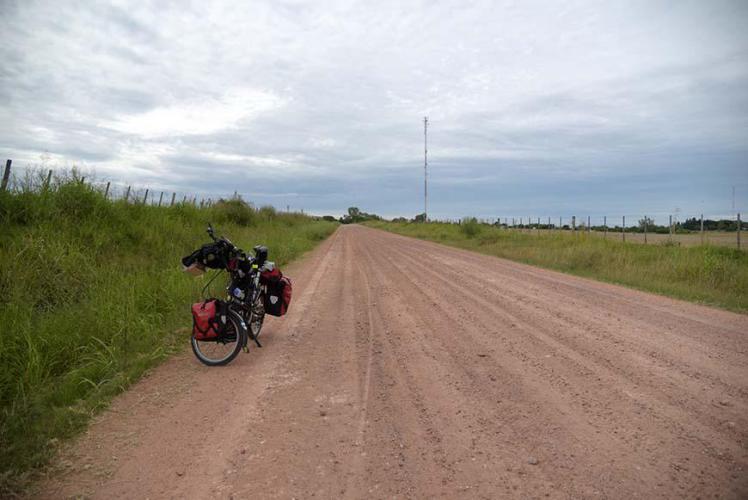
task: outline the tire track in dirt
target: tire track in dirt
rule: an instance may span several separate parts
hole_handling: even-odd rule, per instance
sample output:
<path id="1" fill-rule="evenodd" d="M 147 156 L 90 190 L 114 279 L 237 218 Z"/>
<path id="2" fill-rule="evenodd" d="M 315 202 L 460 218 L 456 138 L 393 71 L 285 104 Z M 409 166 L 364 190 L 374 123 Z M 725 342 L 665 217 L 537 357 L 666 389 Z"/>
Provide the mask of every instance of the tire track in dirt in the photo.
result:
<path id="1" fill-rule="evenodd" d="M 665 368 L 669 368 L 670 372 L 679 370 L 672 362 L 667 366 L 653 362 L 652 358 L 641 354 L 632 360 L 619 356 L 614 363 L 611 357 L 603 356 L 578 340 L 579 336 L 558 336 L 557 331 L 569 331 L 574 329 L 574 322 L 570 318 L 564 321 L 558 321 L 558 317 L 546 309 L 528 306 L 525 301 L 519 301 L 507 295 L 499 293 L 492 298 L 500 298 L 509 306 L 500 312 L 511 323 L 527 324 L 534 321 L 536 325 L 523 333 L 534 336 L 552 352 L 563 355 L 567 362 L 579 365 L 582 372 L 588 374 L 607 375 L 605 384 L 607 388 L 612 380 L 626 380 L 629 384 L 628 390 L 623 388 L 623 394 L 634 399 L 635 388 L 649 384 L 651 377 L 659 377 L 664 388 L 653 395 L 657 397 L 659 405 L 669 405 L 672 410 L 677 406 L 693 404 L 696 400 L 683 395 L 689 393 L 686 389 L 691 388 L 693 392 L 703 387 L 703 383 L 684 377 L 673 378 L 670 373 L 664 373 Z M 436 273 L 426 267 L 422 267 L 421 272 L 431 274 L 438 279 L 460 291 L 460 296 L 469 297 L 485 308 L 492 308 L 495 304 L 486 299 L 485 290 L 478 290 L 457 284 L 454 278 L 445 278 L 444 273 Z M 744 420 L 748 410 L 741 405 L 729 408 L 733 418 L 748 425 L 748 420 Z M 712 401 L 703 401 L 700 406 L 702 411 L 695 411 L 689 414 L 689 419 L 693 416 L 708 418 L 707 425 L 719 424 L 708 417 L 703 409 L 704 405 L 710 405 Z M 399 254 L 401 259 L 410 261 L 412 267 L 420 266 L 417 261 L 406 255 Z M 732 386 L 721 383 L 725 395 L 734 392 Z M 606 343 L 604 336 L 601 340 L 595 339 L 597 344 Z M 637 375 L 636 370 L 646 371 L 647 375 Z M 621 349 L 615 347 L 616 355 Z M 584 331 L 577 327 L 576 331 Z M 727 432 L 731 428 L 723 428 Z"/>
<path id="2" fill-rule="evenodd" d="M 671 426 L 676 428 L 681 434 L 685 434 L 685 439 L 696 440 L 707 450 L 714 459 L 719 461 L 726 460 L 731 461 L 735 456 L 745 458 L 745 450 L 744 443 L 744 434 L 735 432 L 745 420 L 744 413 L 732 413 L 739 425 L 724 426 L 728 422 L 722 417 L 710 421 L 713 427 L 703 426 L 695 426 L 690 422 L 695 414 L 684 412 L 676 409 L 678 402 L 668 406 L 661 398 L 669 399 L 665 393 L 659 390 L 660 399 L 648 402 L 642 409 L 649 415 L 656 409 L 661 411 L 663 408 L 671 410 L 664 414 L 660 411 L 657 418 L 669 420 Z M 585 385 L 589 388 L 598 387 L 598 392 L 605 392 L 615 384 L 620 385 L 621 380 L 617 375 L 625 376 L 626 372 L 620 371 L 608 377 L 604 383 L 600 383 L 600 375 L 604 374 L 602 367 L 575 355 L 575 351 L 564 348 L 566 356 L 566 364 L 575 364 L 582 367 L 578 370 L 580 376 L 594 376 L 598 383 L 588 381 Z M 513 309 L 512 313 L 500 311 L 513 326 L 518 327 L 517 333 L 530 338 L 535 337 L 540 344 L 548 347 L 548 352 L 554 352 L 554 357 L 558 357 L 558 345 L 550 337 L 554 335 L 540 322 L 529 323 L 515 315 Z M 458 297 L 471 297 L 471 300 L 475 300 L 474 291 L 455 285 L 448 279 L 442 277 L 443 271 L 433 271 L 431 267 L 422 265 L 417 259 L 410 257 L 399 250 L 394 251 L 398 258 L 408 262 L 409 266 L 405 266 L 401 271 L 407 268 L 419 270 L 416 274 L 431 274 L 437 279 L 443 280 L 445 286 L 450 285 L 459 290 Z M 711 446 L 713 435 L 713 429 L 719 432 L 726 432 L 736 438 L 736 445 L 716 449 Z M 558 372 L 563 374 L 564 366 L 557 366 L 555 374 L 545 376 L 557 383 L 562 383 L 561 387 L 577 387 L 581 384 L 571 384 L 567 382 L 569 374 L 559 379 Z M 600 400 L 600 395 L 595 398 L 580 398 L 582 407 L 591 407 L 596 398 Z M 627 396 L 637 399 L 642 395 L 634 396 L 631 391 L 639 387 L 635 384 L 622 392 Z M 524 347 L 517 351 L 523 360 L 528 361 L 527 353 L 528 349 Z M 533 364 L 534 369 L 541 369 L 549 363 L 545 361 Z M 483 299 L 480 304 L 482 309 L 491 309 L 492 305 Z M 542 320 L 544 316 L 536 311 L 535 315 L 537 320 Z M 490 325 L 485 322 L 482 326 L 490 332 Z M 498 311 L 494 308 L 491 319 L 496 320 L 495 316 Z M 673 418 L 673 413 L 680 414 L 680 418 Z M 607 415 L 612 417 L 614 413 L 608 410 Z M 531 328 L 522 328 L 525 324 L 530 324 Z M 648 415 L 643 415 L 639 420 L 650 417 Z M 708 401 L 706 405 L 707 409 L 712 401 Z M 675 463 L 675 467 L 686 467 Z M 588 357 L 595 353 L 587 353 Z M 595 416 L 601 418 L 605 414 Z M 616 388 L 619 392 L 621 388 Z M 473 320 L 478 321 L 477 317 Z"/>

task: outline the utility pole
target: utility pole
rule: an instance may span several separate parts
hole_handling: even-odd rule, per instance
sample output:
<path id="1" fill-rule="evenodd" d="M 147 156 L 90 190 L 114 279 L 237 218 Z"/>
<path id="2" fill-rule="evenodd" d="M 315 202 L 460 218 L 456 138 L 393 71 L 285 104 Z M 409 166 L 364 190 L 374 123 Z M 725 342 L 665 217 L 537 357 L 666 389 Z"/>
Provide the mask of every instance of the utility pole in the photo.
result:
<path id="1" fill-rule="evenodd" d="M 428 117 L 424 117 L 423 122 L 424 120 L 424 221 L 427 222 L 428 220 L 428 196 L 427 173 L 427 137 Z"/>

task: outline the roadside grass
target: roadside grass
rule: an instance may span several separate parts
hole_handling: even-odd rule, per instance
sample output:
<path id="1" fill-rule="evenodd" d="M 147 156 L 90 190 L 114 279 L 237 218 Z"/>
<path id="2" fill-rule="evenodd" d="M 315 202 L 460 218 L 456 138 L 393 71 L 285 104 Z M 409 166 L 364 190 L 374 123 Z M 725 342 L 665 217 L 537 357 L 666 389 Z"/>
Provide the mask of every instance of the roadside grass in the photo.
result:
<path id="1" fill-rule="evenodd" d="M 204 279 L 195 279 L 181 272 L 180 258 L 209 240 L 204 230 L 208 221 L 245 251 L 260 243 L 269 246 L 271 259 L 281 266 L 314 246 L 331 234 L 338 225 L 299 214 L 278 213 L 271 207 L 256 209 L 236 199 L 203 210 L 188 204 L 162 207 L 108 201 L 94 189 L 79 182 L 74 173 L 57 179 L 49 190 L 32 189 L 30 185 L 12 192 L 0 192 L 0 365 L 0 498 L 21 493 L 32 474 L 50 458 L 60 441 L 82 430 L 91 416 L 107 405 L 111 397 L 127 388 L 148 369 L 188 344 L 190 320 L 189 304 L 199 298 Z M 215 280 L 215 293 L 220 293 L 223 281 Z"/>
<path id="2" fill-rule="evenodd" d="M 482 225 L 478 228 L 446 223 L 403 223 L 372 221 L 364 225 L 405 235 L 581 276 L 623 285 L 641 290 L 745 313 L 748 309 L 748 253 L 734 249 L 710 245 L 686 247 L 669 244 L 644 245 L 603 239 L 597 236 L 581 233 L 557 232 L 533 234 Z M 473 226 L 473 221 L 466 219 L 468 226 Z"/>

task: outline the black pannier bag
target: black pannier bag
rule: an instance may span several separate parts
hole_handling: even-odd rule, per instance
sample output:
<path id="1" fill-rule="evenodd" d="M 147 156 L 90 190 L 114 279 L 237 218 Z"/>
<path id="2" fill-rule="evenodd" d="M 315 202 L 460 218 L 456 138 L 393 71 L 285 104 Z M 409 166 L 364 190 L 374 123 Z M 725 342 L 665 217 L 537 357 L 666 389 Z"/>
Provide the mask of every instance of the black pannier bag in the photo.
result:
<path id="1" fill-rule="evenodd" d="M 266 313 L 275 316 L 281 316 L 285 315 L 291 300 L 292 292 L 292 283 L 288 277 L 284 276 L 277 280 L 268 281 L 266 287 L 266 292 L 264 300 L 264 308 Z"/>

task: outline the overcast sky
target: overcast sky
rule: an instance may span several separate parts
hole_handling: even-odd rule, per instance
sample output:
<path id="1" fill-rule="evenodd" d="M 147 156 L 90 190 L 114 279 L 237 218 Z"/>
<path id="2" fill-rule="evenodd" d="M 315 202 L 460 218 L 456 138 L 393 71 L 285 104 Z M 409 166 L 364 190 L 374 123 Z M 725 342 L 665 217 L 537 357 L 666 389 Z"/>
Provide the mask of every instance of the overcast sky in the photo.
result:
<path id="1" fill-rule="evenodd" d="M 423 116 L 429 115 L 430 213 L 431 217 L 602 215 L 730 213 L 734 185 L 737 209 L 748 209 L 748 1 L 523 1 L 217 2 L 121 2 L 0 0 L 0 156 L 14 159 L 15 165 L 80 166 L 101 178 L 146 187 L 215 196 L 238 191 L 253 202 L 339 215 L 350 205 L 389 216 L 418 214 L 423 208 Z"/>

